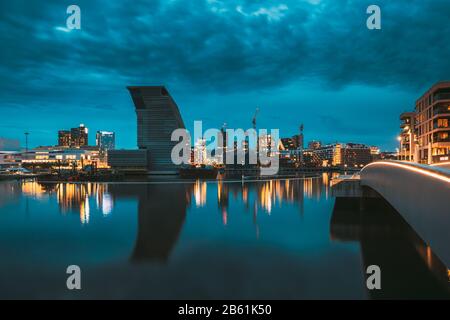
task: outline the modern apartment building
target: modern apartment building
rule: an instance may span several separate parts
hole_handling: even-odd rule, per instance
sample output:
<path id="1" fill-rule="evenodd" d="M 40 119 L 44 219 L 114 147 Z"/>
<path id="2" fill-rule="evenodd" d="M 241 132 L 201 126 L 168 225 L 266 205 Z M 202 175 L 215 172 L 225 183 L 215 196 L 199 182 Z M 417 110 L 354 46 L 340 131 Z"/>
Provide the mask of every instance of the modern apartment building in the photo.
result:
<path id="1" fill-rule="evenodd" d="M 415 115 L 417 138 L 417 154 L 418 162 L 429 164 L 450 161 L 450 81 L 445 82 L 440 82 L 434 85 L 416 101 Z"/>
<path id="2" fill-rule="evenodd" d="M 417 157 L 416 150 L 416 127 L 415 123 L 416 115 L 414 112 L 405 112 L 400 115 L 400 122 L 401 120 L 400 129 L 400 134 L 398 138 L 399 144 L 398 159 L 404 161 L 416 161 Z"/>

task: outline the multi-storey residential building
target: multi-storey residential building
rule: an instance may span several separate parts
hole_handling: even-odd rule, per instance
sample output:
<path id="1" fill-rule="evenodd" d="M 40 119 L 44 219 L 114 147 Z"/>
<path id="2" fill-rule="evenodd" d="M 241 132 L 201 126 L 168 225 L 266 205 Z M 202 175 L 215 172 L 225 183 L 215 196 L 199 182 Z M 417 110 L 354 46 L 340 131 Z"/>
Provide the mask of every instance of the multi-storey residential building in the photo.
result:
<path id="1" fill-rule="evenodd" d="M 416 101 L 415 115 L 417 136 L 417 162 L 429 164 L 450 161 L 450 81 L 446 82 L 440 82 L 434 85 Z"/>
<path id="2" fill-rule="evenodd" d="M 400 115 L 401 124 L 400 127 L 401 132 L 398 138 L 399 142 L 398 160 L 407 161 L 415 161 L 417 155 L 415 154 L 416 150 L 416 143 L 415 139 L 416 135 L 415 128 L 416 128 L 415 123 L 416 114 L 413 112 L 405 112 Z"/>

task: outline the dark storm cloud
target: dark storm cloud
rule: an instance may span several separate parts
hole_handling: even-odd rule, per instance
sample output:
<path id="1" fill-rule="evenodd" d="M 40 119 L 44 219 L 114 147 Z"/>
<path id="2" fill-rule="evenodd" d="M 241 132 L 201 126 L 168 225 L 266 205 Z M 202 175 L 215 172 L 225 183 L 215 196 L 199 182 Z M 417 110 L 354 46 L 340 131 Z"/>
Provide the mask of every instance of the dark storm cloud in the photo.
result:
<path id="1" fill-rule="evenodd" d="M 367 6 L 374 1 L 283 1 L 221 1 L 215 0 L 167 1 L 133 1 L 132 5 L 124 1 L 76 1 L 82 11 L 82 31 L 65 32 L 66 5 L 59 1 L 27 1 L 3 2 L 0 6 L 2 41 L 0 80 L 2 97 L 21 97 L 39 92 L 46 97 L 69 93 L 72 88 L 96 86 L 96 90 L 126 83 L 175 83 L 204 90 L 230 90 L 264 88 L 313 77 L 331 86 L 341 86 L 354 83 L 382 86 L 389 84 L 418 87 L 448 77 L 450 70 L 450 44 L 446 39 L 450 33 L 450 2 L 445 0 L 423 1 L 375 1 L 382 9 L 382 31 L 370 31 L 365 27 Z"/>
<path id="2" fill-rule="evenodd" d="M 56 132 L 61 127 L 80 121 L 100 129 L 121 130 L 118 136 L 132 146 L 135 119 L 131 102 L 125 87 L 129 85 L 165 84 L 174 93 L 187 122 L 202 118 L 212 119 L 208 125 L 231 121 L 230 125 L 246 126 L 248 121 L 238 122 L 251 117 L 255 103 L 266 105 L 259 118 L 278 116 L 266 122 L 293 131 L 304 121 L 314 139 L 323 130 L 328 131 L 326 139 L 334 140 L 361 135 L 362 141 L 381 134 L 387 146 L 398 129 L 398 113 L 413 108 L 413 102 L 426 87 L 437 81 L 450 78 L 450 44 L 447 40 L 450 30 L 450 2 L 446 0 L 363 0 L 359 1 L 343 0 L 199 0 L 73 1 L 82 8 L 81 31 L 69 31 L 65 29 L 67 3 L 60 1 L 17 0 L 0 2 L 0 135 L 21 135 L 24 130 L 38 132 L 43 129 Z M 380 5 L 382 12 L 382 31 L 371 31 L 366 28 L 366 8 L 371 4 Z M 370 124 L 358 128 L 360 110 L 372 111 Z M 17 121 L 15 115 L 29 114 L 14 132 L 6 129 Z M 389 122 L 380 125 L 378 114 L 389 115 Z M 41 143 L 48 143 L 50 137 L 33 135 Z M 327 101 L 316 98 L 326 93 Z M 379 96 L 370 96 L 371 92 L 378 92 Z M 328 129 L 316 127 L 317 122 Z M 405 98 L 401 92 L 409 92 Z"/>

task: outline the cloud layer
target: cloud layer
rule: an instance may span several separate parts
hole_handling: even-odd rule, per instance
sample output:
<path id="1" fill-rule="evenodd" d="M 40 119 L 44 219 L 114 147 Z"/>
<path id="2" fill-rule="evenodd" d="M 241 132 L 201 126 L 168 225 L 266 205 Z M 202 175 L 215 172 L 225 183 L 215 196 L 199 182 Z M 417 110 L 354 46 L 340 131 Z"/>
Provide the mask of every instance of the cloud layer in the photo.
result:
<path id="1" fill-rule="evenodd" d="M 371 31 L 366 28 L 366 8 L 374 1 L 294 0 L 192 0 L 188 1 L 172 0 L 124 1 L 76 1 L 82 12 L 81 30 L 69 31 L 65 29 L 66 5 L 58 1 L 19 1 L 0 2 L 0 24 L 2 49 L 0 53 L 0 109 L 14 108 L 31 98 L 36 109 L 64 103 L 102 110 L 102 105 L 92 101 L 95 96 L 112 96 L 128 84 L 166 84 L 193 92 L 226 92 L 231 93 L 283 87 L 298 82 L 315 81 L 332 90 L 352 85 L 362 85 L 378 87 L 393 86 L 398 88 L 419 90 L 439 80 L 450 78 L 450 44 L 447 38 L 450 33 L 450 2 L 446 0 L 423 1 L 419 0 L 375 1 L 382 8 L 382 31 Z"/>

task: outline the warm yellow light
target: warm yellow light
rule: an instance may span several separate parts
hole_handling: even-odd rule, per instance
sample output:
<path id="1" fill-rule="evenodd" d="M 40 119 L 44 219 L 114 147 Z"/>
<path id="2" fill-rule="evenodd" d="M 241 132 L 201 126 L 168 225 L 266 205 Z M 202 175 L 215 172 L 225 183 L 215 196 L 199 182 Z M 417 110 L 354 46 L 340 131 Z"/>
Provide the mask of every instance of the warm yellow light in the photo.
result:
<path id="1" fill-rule="evenodd" d="M 437 173 L 431 172 L 424 169 L 419 168 L 408 165 L 403 164 L 394 162 L 390 162 L 381 161 L 377 162 L 374 162 L 367 165 L 363 170 L 368 167 L 375 165 L 382 165 L 399 167 L 405 169 L 424 175 L 432 177 L 441 180 L 445 182 L 450 183 L 450 178 L 444 176 Z"/>

